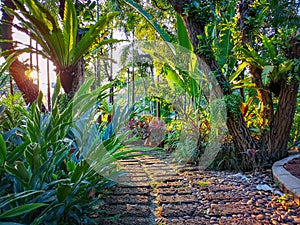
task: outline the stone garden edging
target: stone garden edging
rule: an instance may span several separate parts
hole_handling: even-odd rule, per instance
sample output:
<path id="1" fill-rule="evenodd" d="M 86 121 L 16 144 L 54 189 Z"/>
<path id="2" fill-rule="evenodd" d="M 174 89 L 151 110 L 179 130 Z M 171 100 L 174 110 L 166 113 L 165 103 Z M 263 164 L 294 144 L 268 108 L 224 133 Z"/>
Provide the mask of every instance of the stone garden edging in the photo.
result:
<path id="1" fill-rule="evenodd" d="M 300 206 L 300 179 L 294 176 L 284 168 L 284 165 L 289 161 L 300 156 L 297 153 L 296 155 L 292 155 L 288 157 L 274 163 L 272 167 L 272 171 L 274 180 L 280 183 L 280 188 L 283 192 L 287 194 L 291 194 L 293 197 L 295 202 Z"/>

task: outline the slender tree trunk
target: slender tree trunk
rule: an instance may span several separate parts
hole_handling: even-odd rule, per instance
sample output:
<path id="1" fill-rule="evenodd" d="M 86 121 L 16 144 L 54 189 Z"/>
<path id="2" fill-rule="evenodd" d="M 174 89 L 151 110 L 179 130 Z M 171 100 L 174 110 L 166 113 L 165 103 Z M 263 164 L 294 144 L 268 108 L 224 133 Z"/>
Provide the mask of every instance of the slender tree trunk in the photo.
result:
<path id="1" fill-rule="evenodd" d="M 111 82 L 113 81 L 113 73 L 112 62 L 111 60 L 110 65 L 105 61 L 102 63 L 104 64 L 104 68 L 108 81 Z M 114 102 L 114 89 L 113 85 L 110 89 L 109 103 L 113 104 Z M 108 71 L 108 67 L 109 65 L 109 69 Z M 128 73 L 129 75 L 129 71 L 128 69 Z M 111 56 L 112 58 L 112 55 Z M 128 84 L 129 86 L 129 83 Z"/>
<path id="2" fill-rule="evenodd" d="M 109 103 L 110 102 L 113 106 L 114 102 L 114 86 L 112 85 L 110 89 Z M 111 59 L 110 62 L 110 66 L 109 81 L 112 82 L 113 82 L 113 63 Z M 110 56 L 112 60 L 113 57 L 113 49 L 111 44 L 110 49 L 111 47 L 110 52 Z M 111 33 L 111 37 L 112 39 L 112 35 Z"/>
<path id="3" fill-rule="evenodd" d="M 11 75 L 16 83 L 19 89 L 22 93 L 24 97 L 26 103 L 29 104 L 33 103 L 37 98 L 39 91 L 38 86 L 33 83 L 33 80 L 26 76 L 26 71 L 29 69 L 17 59 L 10 65 L 9 71 Z M 1 39 L 6 40 L 13 40 L 12 35 L 12 29 L 13 17 L 9 16 L 2 8 L 2 20 L 0 26 L 1 35 Z M 14 47 L 12 43 L 8 42 L 2 42 L 0 45 L 2 51 L 13 51 Z M 15 9 L 15 8 L 11 0 L 4 0 L 4 5 L 13 9 Z"/>

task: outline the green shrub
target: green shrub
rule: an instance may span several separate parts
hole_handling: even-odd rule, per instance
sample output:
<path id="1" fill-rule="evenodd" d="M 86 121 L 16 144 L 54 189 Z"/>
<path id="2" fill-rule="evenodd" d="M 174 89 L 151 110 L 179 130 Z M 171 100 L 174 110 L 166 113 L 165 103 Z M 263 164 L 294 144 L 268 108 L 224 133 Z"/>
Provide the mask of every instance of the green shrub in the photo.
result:
<path id="1" fill-rule="evenodd" d="M 116 168 L 116 161 L 135 155 L 136 150 L 127 148 L 125 140 L 128 133 L 118 134 L 117 129 L 122 126 L 117 124 L 124 119 L 118 112 L 110 125 L 101 124 L 102 130 L 96 128 L 100 126 L 93 120 L 83 123 L 87 126 L 82 127 L 82 120 L 91 116 L 97 100 L 105 100 L 107 96 L 106 92 L 109 88 L 109 85 L 89 92 L 93 80 L 88 80 L 80 89 L 76 95 L 63 110 L 59 110 L 59 97 L 60 83 L 56 86 L 54 95 L 52 97 L 52 113 L 44 113 L 42 109 L 42 94 L 38 99 L 28 110 L 22 110 L 20 115 L 23 123 L 17 127 L 18 131 L 14 134 L 22 141 L 18 143 L 12 143 L 16 140 L 9 138 L 5 139 L 0 134 L 0 173 L 1 177 L 0 202 L 0 220 L 6 223 L 11 222 L 36 225 L 41 224 L 76 224 L 93 223 L 92 213 L 102 212 L 95 206 L 100 204 L 99 196 L 103 194 L 103 189 L 116 183 L 107 178 L 120 175 Z M 93 140 L 87 138 L 93 136 Z"/>

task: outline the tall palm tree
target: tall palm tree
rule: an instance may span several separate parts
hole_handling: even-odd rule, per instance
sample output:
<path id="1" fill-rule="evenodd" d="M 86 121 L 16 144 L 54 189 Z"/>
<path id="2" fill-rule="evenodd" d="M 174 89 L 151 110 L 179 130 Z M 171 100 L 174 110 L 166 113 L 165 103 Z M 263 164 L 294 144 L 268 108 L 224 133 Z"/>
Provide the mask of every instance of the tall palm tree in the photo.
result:
<path id="1" fill-rule="evenodd" d="M 80 60 L 97 41 L 100 44 L 104 44 L 117 42 L 117 40 L 109 39 L 105 39 L 107 34 L 106 30 L 107 26 L 111 23 L 117 14 L 118 13 L 109 13 L 99 18 L 99 19 L 94 25 L 90 26 L 87 32 L 78 40 L 78 20 L 75 7 L 72 0 L 66 0 L 65 2 L 63 18 L 61 20 L 58 15 L 54 15 L 42 4 L 36 0 L 25 0 L 21 2 L 20 0 L 13 0 L 14 5 L 18 11 L 11 9 L 13 8 L 3 6 L 8 14 L 17 18 L 20 22 L 21 26 L 16 26 L 17 29 L 27 34 L 40 45 L 42 50 L 31 48 L 25 48 L 18 50 L 14 50 L 14 52 L 32 52 L 37 53 L 52 61 L 56 67 L 56 70 L 60 78 L 64 91 L 72 97 L 84 80 L 83 73 L 84 72 L 77 68 L 84 68 L 77 65 L 83 62 Z"/>

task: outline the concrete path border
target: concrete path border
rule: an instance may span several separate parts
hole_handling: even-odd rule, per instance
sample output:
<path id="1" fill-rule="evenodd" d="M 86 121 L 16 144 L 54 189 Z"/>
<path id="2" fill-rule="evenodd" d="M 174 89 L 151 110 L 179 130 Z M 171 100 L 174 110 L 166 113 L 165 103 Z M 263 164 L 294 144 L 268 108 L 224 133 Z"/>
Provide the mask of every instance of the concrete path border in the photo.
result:
<path id="1" fill-rule="evenodd" d="M 291 194 L 293 197 L 295 202 L 300 206 L 300 179 L 294 176 L 284 168 L 284 165 L 289 161 L 300 156 L 299 154 L 295 154 L 297 155 L 292 155 L 288 157 L 274 163 L 272 167 L 272 169 L 274 180 L 280 183 L 280 188 L 284 193 Z"/>

